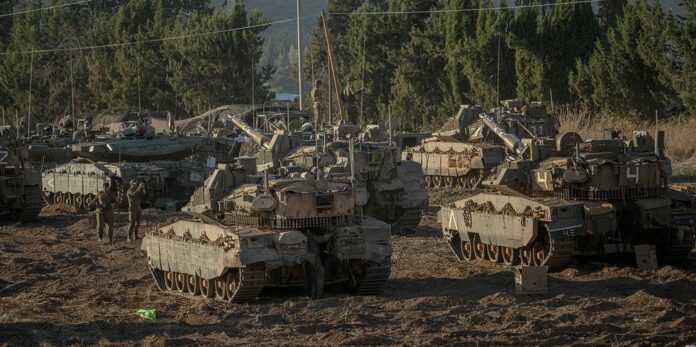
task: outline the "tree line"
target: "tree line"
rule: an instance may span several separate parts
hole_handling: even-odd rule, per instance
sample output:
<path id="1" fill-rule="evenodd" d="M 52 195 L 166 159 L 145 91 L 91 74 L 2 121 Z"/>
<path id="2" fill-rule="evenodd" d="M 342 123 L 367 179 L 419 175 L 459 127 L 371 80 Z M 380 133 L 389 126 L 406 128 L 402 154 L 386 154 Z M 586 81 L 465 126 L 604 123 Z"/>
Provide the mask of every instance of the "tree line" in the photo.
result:
<path id="1" fill-rule="evenodd" d="M 696 22 L 690 14 L 696 9 L 696 0 L 684 0 L 682 6 L 689 15 L 684 18 L 662 8 L 658 2 L 643 0 L 613 0 L 593 3 L 568 0 L 533 0 L 501 1 L 496 8 L 491 0 L 329 0 L 328 21 L 338 73 L 343 81 L 351 79 L 361 101 L 352 103 L 350 114 L 362 114 L 363 122 L 383 121 L 388 114 L 400 116 L 405 127 L 415 129 L 437 127 L 462 104 L 475 104 L 492 108 L 501 100 L 516 97 L 527 101 L 540 100 L 596 112 L 641 115 L 687 113 L 696 114 L 694 87 L 696 66 Z M 316 78 L 326 80 L 327 66 L 324 30 L 317 26 L 305 55 L 310 63 L 304 73 L 315 71 Z M 328 103 L 325 87 L 323 102 Z"/>
<path id="2" fill-rule="evenodd" d="M 696 22 L 690 14 L 696 9 L 696 0 L 682 0 L 685 18 L 664 9 L 654 0 L 611 0 L 587 4 L 572 0 L 395 0 L 328 0 L 328 24 L 338 76 L 342 84 L 351 78 L 356 96 L 349 113 L 365 123 L 385 120 L 389 114 L 399 117 L 407 129 L 434 129 L 461 104 L 477 104 L 488 108 L 507 98 L 542 101 L 599 112 L 638 115 L 696 113 L 696 95 L 692 92 L 696 79 Z M 31 114 L 49 121 L 74 112 L 81 117 L 105 109 L 168 110 L 180 115 L 197 114 L 220 104 L 262 102 L 273 98 L 269 82 L 274 72 L 273 62 L 283 60 L 282 71 L 296 71 L 292 51 L 284 52 L 287 58 L 268 56 L 262 65 L 263 33 L 269 22 L 257 11 L 247 11 L 243 1 L 235 1 L 226 11 L 216 10 L 209 0 L 103 0 L 10 16 L 0 16 L 0 108 L 11 120 L 12 114 Z M 305 50 L 305 78 L 324 80 L 321 96 L 323 105 L 328 105 L 327 53 L 323 27 L 318 21 Z M 0 14 L 62 3 L 57 0 L 0 0 Z"/>
<path id="3" fill-rule="evenodd" d="M 0 70 L 0 107 L 9 119 L 30 113 L 38 119 L 53 121 L 75 110 L 76 116 L 88 116 L 105 109 L 150 110 L 168 110 L 181 115 L 197 114 L 222 104 L 261 102 L 273 97 L 267 82 L 273 73 L 272 66 L 259 64 L 263 42 L 261 34 L 267 27 L 267 20 L 257 11 L 247 12 L 242 2 L 238 2 L 225 11 L 213 9 L 208 0 L 103 0 L 9 16 L 0 17 Z M 36 0 L 20 1 L 0 0 L 0 14 L 11 13 L 19 9 L 37 9 L 62 3 L 58 1 L 44 2 Z M 208 32 L 218 32 L 210 35 L 196 35 Z M 243 30 L 228 29 L 250 27 Z M 160 40 L 175 37 L 183 38 Z"/>

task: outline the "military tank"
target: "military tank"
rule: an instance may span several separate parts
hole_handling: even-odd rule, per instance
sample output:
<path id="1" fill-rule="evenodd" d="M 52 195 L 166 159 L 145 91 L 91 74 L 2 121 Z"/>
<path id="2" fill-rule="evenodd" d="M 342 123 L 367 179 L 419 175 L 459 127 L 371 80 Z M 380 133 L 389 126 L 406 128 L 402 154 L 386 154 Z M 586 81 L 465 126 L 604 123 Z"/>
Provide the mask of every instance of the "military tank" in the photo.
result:
<path id="1" fill-rule="evenodd" d="M 661 263 L 677 263 L 693 250 L 696 228 L 696 202 L 693 196 L 666 188 L 671 169 L 670 161 L 664 154 L 664 132 L 657 132 L 654 138 L 646 132 L 633 132 L 631 139 L 621 139 L 617 130 L 607 130 L 603 139 L 583 141 L 576 133 L 568 133 L 556 138 L 521 139 L 507 132 L 490 116 L 481 113 L 480 118 L 493 133 L 497 134 L 508 150 L 510 158 L 499 165 L 486 184 L 488 190 L 442 207 L 439 216 L 444 237 L 457 257 L 463 261 L 483 259 L 512 266 L 548 266 L 552 271 L 564 268 L 574 255 L 600 256 L 615 253 L 632 253 L 637 245 L 655 245 Z"/>
<path id="2" fill-rule="evenodd" d="M 378 128 L 372 128 L 372 135 L 361 134 L 361 129 L 353 124 L 337 125 L 316 133 L 318 140 L 306 141 L 302 134 L 277 131 L 270 137 L 250 127 L 240 117 L 230 116 L 229 119 L 251 139 L 259 148 L 252 162 L 259 166 L 271 167 L 281 174 L 302 171 L 312 171 L 317 173 L 317 166 L 322 177 L 329 179 L 345 179 L 351 176 L 351 162 L 355 162 L 354 169 L 356 185 L 366 188 L 367 202 L 363 209 L 364 213 L 389 223 L 395 233 L 417 227 L 422 216 L 422 210 L 428 206 L 428 197 L 424 187 L 423 173 L 419 163 L 409 160 L 401 160 L 399 147 L 390 140 L 383 131 L 378 134 Z M 351 145 L 353 149 L 353 159 L 349 156 Z M 352 143 L 349 138 L 357 140 Z"/>
<path id="3" fill-rule="evenodd" d="M 41 194 L 41 180 L 40 173 L 26 164 L 29 158 L 29 150 L 18 142 L 16 129 L 9 127 L 0 127 L 0 215 L 24 222 L 30 222 L 37 218 L 43 206 L 43 200 Z"/>
<path id="4" fill-rule="evenodd" d="M 193 155 L 205 144 L 206 138 L 198 136 L 181 136 L 174 134 L 146 134 L 134 133 L 127 136 L 103 139 L 98 141 L 75 144 L 71 146 L 72 151 L 75 156 L 89 159 L 93 161 L 118 162 L 122 161 L 135 162 L 145 162 L 153 160 L 180 160 Z"/>
<path id="5" fill-rule="evenodd" d="M 205 185 L 193 196 L 187 209 L 196 219 L 179 221 L 153 230 L 143 239 L 142 248 L 147 254 L 148 263 L 159 290 L 236 303 L 257 300 L 265 288 L 304 287 L 312 297 L 320 297 L 325 285 L 341 285 L 353 294 L 370 295 L 379 293 L 389 276 L 391 249 L 389 225 L 371 217 L 360 215 L 351 185 L 308 177 L 293 179 L 264 180 L 264 184 L 248 183 L 222 166 L 207 180 Z M 228 195 L 221 191 L 223 185 L 233 188 Z"/>
<path id="6" fill-rule="evenodd" d="M 498 138 L 488 130 L 477 115 L 486 113 L 489 117 L 494 117 L 498 123 L 506 132 L 511 133 L 520 138 L 530 138 L 555 136 L 558 128 L 557 122 L 553 116 L 547 113 L 543 104 L 537 101 L 527 104 L 517 100 L 505 100 L 499 108 L 486 112 L 477 106 L 463 105 L 455 116 L 449 119 L 438 132 L 433 133 L 432 137 L 423 140 L 421 144 L 405 149 L 402 153 L 403 159 L 409 158 L 422 166 L 425 177 L 425 183 L 427 188 L 442 187 L 459 187 L 473 190 L 489 175 L 492 169 L 505 160 L 505 148 Z"/>
<path id="7" fill-rule="evenodd" d="M 209 170 L 203 163 L 180 161 L 155 161 L 144 163 L 109 163 L 99 162 L 95 163 L 83 160 L 78 160 L 45 170 L 40 176 L 43 183 L 43 195 L 46 202 L 50 204 L 65 204 L 74 206 L 79 208 L 92 209 L 96 201 L 96 195 L 102 189 L 103 183 L 109 183 L 112 190 L 117 195 L 117 208 L 126 208 L 128 203 L 126 193 L 131 181 L 136 180 L 145 182 L 147 189 L 147 196 L 142 202 L 144 206 L 162 208 L 185 205 L 196 188 L 202 185 Z"/>

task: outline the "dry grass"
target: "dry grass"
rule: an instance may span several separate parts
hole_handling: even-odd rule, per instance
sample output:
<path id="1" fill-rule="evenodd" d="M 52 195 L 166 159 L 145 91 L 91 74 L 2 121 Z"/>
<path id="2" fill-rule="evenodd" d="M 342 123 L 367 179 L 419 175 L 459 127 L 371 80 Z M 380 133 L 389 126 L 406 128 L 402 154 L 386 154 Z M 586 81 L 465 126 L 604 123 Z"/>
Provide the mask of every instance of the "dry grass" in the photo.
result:
<path id="1" fill-rule="evenodd" d="M 696 117 L 684 116 L 679 116 L 660 120 L 659 128 L 666 132 L 666 154 L 673 161 L 674 176 L 696 176 Z M 583 139 L 596 138 L 601 138 L 603 129 L 615 127 L 619 128 L 624 136 L 628 137 L 635 130 L 655 131 L 655 121 L 642 120 L 632 116 L 624 117 L 592 115 L 586 112 L 560 112 L 559 117 L 561 125 L 561 132 L 574 131 L 580 134 Z"/>

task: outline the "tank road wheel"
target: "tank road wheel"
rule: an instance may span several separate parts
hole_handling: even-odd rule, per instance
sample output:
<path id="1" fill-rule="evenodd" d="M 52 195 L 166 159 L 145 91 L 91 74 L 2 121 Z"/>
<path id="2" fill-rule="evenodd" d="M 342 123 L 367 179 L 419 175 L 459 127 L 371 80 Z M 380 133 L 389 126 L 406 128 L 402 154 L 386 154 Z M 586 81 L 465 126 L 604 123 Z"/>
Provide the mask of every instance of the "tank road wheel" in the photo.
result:
<path id="1" fill-rule="evenodd" d="M 455 186 L 454 182 L 454 178 L 450 176 L 448 176 L 444 178 L 445 185 L 450 188 L 454 187 Z"/>
<path id="2" fill-rule="evenodd" d="M 533 260 L 533 265 L 538 266 L 542 266 L 546 261 L 546 259 L 549 253 L 547 248 L 544 244 L 544 243 L 537 241 L 533 246 L 532 250 Z"/>
<path id="3" fill-rule="evenodd" d="M 517 249 L 510 247 L 501 247 L 501 257 L 504 264 L 510 266 L 515 266 L 519 264 L 520 251 Z"/>
<path id="4" fill-rule="evenodd" d="M 167 291 L 173 291 L 175 288 L 175 273 L 170 271 L 168 271 L 164 273 L 164 284 Z"/>
<path id="5" fill-rule="evenodd" d="M 467 188 L 467 180 L 466 176 L 459 176 L 461 177 L 457 177 L 458 186 L 462 188 Z"/>
<path id="6" fill-rule="evenodd" d="M 96 199 L 94 195 L 92 194 L 88 194 L 84 197 L 83 201 L 84 199 L 83 207 L 84 205 L 85 209 L 91 210 L 92 209 L 95 207 Z"/>
<path id="7" fill-rule="evenodd" d="M 435 187 L 441 187 L 442 185 L 442 177 L 440 176 L 433 176 L 433 183 Z"/>
<path id="8" fill-rule="evenodd" d="M 214 298 L 215 296 L 216 281 L 213 279 L 201 279 L 200 282 L 200 294 L 205 298 Z"/>
<path id="9" fill-rule="evenodd" d="M 76 193 L 73 198 L 73 205 L 78 209 L 83 207 L 83 198 L 82 194 L 78 193 Z"/>
<path id="10" fill-rule="evenodd" d="M 63 203 L 67 205 L 72 205 L 73 203 L 73 197 L 71 193 L 65 193 L 64 196 Z"/>
<path id="11" fill-rule="evenodd" d="M 425 184 L 426 188 L 431 188 L 432 186 L 432 176 L 425 176 Z"/>
<path id="12" fill-rule="evenodd" d="M 225 290 L 227 294 L 227 300 L 232 301 L 239 287 L 239 283 L 240 275 L 239 270 L 235 271 L 229 270 L 224 278 L 225 280 Z"/>
<path id="13" fill-rule="evenodd" d="M 486 259 L 486 253 L 485 251 L 486 247 L 482 242 L 480 238 L 480 235 L 476 234 L 474 234 L 473 239 L 473 244 L 474 254 L 477 260 L 478 259 Z"/>
<path id="14" fill-rule="evenodd" d="M 53 193 L 49 191 L 44 191 L 43 194 L 45 203 L 49 205 L 53 204 L 55 198 L 54 193 Z"/>
<path id="15" fill-rule="evenodd" d="M 227 296 L 226 285 L 224 278 L 225 278 L 225 275 L 224 275 L 220 277 L 214 282 L 215 288 L 214 286 L 216 300 L 218 300 L 222 301 L 227 300 Z"/>
<path id="16" fill-rule="evenodd" d="M 177 291 L 181 293 L 186 293 L 187 291 L 187 274 L 181 273 L 177 273 L 176 272 L 174 281 L 175 285 Z"/>
<path id="17" fill-rule="evenodd" d="M 520 262 L 522 266 L 531 266 L 533 263 L 533 256 L 532 247 L 530 246 L 526 246 L 521 248 L 520 253 Z"/>
<path id="18" fill-rule="evenodd" d="M 486 245 L 486 249 L 487 255 L 489 260 L 495 263 L 496 263 L 500 262 L 501 258 L 501 247 L 497 245 L 489 244 L 490 245 Z"/>
<path id="19" fill-rule="evenodd" d="M 475 170 L 466 175 L 467 185 L 466 189 L 475 189 L 478 185 L 482 174 L 479 170 Z"/>
<path id="20" fill-rule="evenodd" d="M 54 203 L 57 204 L 63 204 L 64 200 L 63 193 L 61 192 L 57 192 L 55 195 L 54 199 Z"/>
<path id="21" fill-rule="evenodd" d="M 465 239 L 461 240 L 461 250 L 462 256 L 465 261 L 471 261 L 475 259 L 474 250 L 474 248 L 472 242 L 472 235 L 470 234 L 469 233 Z"/>
<path id="22" fill-rule="evenodd" d="M 186 285 L 188 294 L 193 295 L 199 295 L 201 292 L 201 282 L 199 277 L 195 275 L 186 274 Z"/>

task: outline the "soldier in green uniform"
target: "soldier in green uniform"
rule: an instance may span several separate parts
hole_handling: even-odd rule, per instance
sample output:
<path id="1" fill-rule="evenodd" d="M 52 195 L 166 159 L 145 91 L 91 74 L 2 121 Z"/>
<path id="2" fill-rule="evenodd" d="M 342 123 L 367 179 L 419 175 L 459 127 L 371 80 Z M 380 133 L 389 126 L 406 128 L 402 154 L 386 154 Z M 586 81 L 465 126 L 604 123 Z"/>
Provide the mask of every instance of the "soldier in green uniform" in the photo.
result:
<path id="1" fill-rule="evenodd" d="M 110 189 L 109 183 L 104 183 L 103 188 L 104 189 L 97 194 L 97 201 L 96 216 L 98 236 L 100 242 L 104 242 L 104 229 L 107 228 L 107 232 L 106 236 L 108 239 L 108 243 L 112 243 L 113 233 L 113 209 L 115 201 L 114 193 Z"/>
<path id="2" fill-rule="evenodd" d="M 138 239 L 138 235 L 137 234 L 139 225 L 141 218 L 141 200 L 145 197 L 146 193 L 144 182 L 139 182 L 135 181 L 131 181 L 130 187 L 127 193 L 129 208 L 129 224 L 128 241 L 134 241 Z"/>

